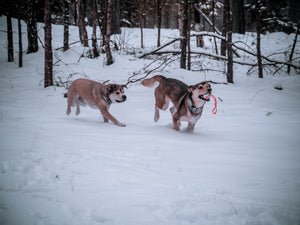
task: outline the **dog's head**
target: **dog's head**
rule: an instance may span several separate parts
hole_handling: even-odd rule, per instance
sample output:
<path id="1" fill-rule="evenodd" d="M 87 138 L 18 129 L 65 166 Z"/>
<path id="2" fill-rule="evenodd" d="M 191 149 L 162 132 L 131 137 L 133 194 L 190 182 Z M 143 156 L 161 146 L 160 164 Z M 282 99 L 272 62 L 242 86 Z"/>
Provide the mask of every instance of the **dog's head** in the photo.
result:
<path id="1" fill-rule="evenodd" d="M 108 96 L 112 103 L 116 102 L 119 103 L 124 102 L 126 99 L 126 95 L 124 93 L 124 87 L 126 87 L 125 85 L 113 84 L 108 84 L 107 86 L 107 90 Z"/>
<path id="2" fill-rule="evenodd" d="M 211 95 L 212 91 L 211 85 L 207 82 L 202 82 L 195 85 L 189 86 L 189 92 L 191 93 L 193 100 L 197 102 L 198 100 L 209 101 L 209 98 L 205 98 Z"/>

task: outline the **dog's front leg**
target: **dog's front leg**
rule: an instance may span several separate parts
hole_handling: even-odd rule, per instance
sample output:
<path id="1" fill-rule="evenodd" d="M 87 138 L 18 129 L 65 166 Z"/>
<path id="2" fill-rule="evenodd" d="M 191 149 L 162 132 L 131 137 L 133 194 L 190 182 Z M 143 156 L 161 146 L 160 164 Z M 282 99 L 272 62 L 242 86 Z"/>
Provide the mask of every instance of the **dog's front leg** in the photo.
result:
<path id="1" fill-rule="evenodd" d="M 173 125 L 174 129 L 178 131 L 180 128 L 179 129 L 180 123 L 179 117 L 178 119 L 176 116 L 176 114 L 172 116 L 173 121 Z"/>
<path id="2" fill-rule="evenodd" d="M 188 129 L 189 131 L 193 131 L 195 126 L 195 123 L 189 122 L 188 123 Z"/>
<path id="3" fill-rule="evenodd" d="M 109 113 L 107 108 L 102 106 L 103 105 L 98 105 L 99 108 L 101 113 L 102 114 L 104 118 L 104 122 L 106 122 L 105 119 L 108 120 L 112 121 L 115 125 L 119 126 L 124 127 L 127 125 L 125 124 L 120 122 L 114 117 Z"/>

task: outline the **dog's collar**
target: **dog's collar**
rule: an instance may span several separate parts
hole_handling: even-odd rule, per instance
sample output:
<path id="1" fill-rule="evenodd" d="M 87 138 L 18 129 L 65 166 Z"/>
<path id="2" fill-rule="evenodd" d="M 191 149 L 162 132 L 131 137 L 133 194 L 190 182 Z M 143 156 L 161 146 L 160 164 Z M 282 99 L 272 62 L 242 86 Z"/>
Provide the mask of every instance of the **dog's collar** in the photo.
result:
<path id="1" fill-rule="evenodd" d="M 112 102 L 111 99 L 107 96 L 103 96 L 104 101 L 106 101 L 109 106 Z"/>
<path id="2" fill-rule="evenodd" d="M 189 106 L 190 111 L 195 114 L 198 114 L 202 112 L 203 108 L 203 106 L 202 106 L 198 108 L 194 107 L 193 104 L 192 100 L 189 96 L 188 100 Z"/>

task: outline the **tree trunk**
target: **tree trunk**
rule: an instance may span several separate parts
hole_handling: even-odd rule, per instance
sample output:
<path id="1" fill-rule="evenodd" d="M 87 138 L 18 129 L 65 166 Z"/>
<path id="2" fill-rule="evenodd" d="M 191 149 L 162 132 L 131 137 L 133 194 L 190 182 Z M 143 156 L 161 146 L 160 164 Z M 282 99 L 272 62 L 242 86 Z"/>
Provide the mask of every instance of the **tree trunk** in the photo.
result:
<path id="1" fill-rule="evenodd" d="M 187 69 L 190 70 L 191 70 L 191 53 L 190 36 L 190 32 L 191 28 L 190 30 L 191 24 L 191 5 L 189 0 L 188 3 L 188 11 L 187 13 L 188 17 L 187 34 L 187 48 L 188 52 L 187 57 Z"/>
<path id="2" fill-rule="evenodd" d="M 13 40 L 12 23 L 11 16 L 9 15 L 7 15 L 7 34 L 8 50 L 8 62 L 13 62 L 14 60 L 14 55 Z"/>
<path id="3" fill-rule="evenodd" d="M 113 64 L 113 59 L 110 47 L 110 42 L 111 30 L 112 14 L 111 9 L 112 11 L 112 0 L 108 0 L 107 13 L 107 28 L 106 35 L 105 48 L 106 56 L 107 60 L 106 65 L 110 65 Z"/>
<path id="4" fill-rule="evenodd" d="M 228 31 L 228 28 L 227 19 L 230 13 L 228 10 L 229 0 L 225 0 L 224 2 L 223 11 L 223 23 L 222 32 L 222 36 L 226 38 L 226 35 Z M 223 40 L 222 38 L 221 43 L 221 54 L 222 56 L 226 56 L 226 40 Z"/>
<path id="5" fill-rule="evenodd" d="M 143 39 L 143 20 L 144 16 L 143 18 L 144 9 L 143 4 L 143 0 L 139 0 L 139 7 L 138 5 L 139 9 L 139 23 L 141 35 L 141 48 L 144 48 Z"/>
<path id="6" fill-rule="evenodd" d="M 183 12 L 182 19 L 183 24 L 182 31 L 182 36 L 183 34 L 181 41 L 181 55 L 180 64 L 180 68 L 186 69 L 186 62 L 187 54 L 186 56 L 187 48 L 188 30 L 188 0 L 184 0 L 182 3 Z"/>
<path id="7" fill-rule="evenodd" d="M 93 19 L 92 25 L 93 27 L 92 40 L 92 44 L 93 58 L 95 58 L 99 56 L 100 55 L 97 42 L 97 35 L 96 33 L 98 21 L 97 10 L 97 4 L 96 0 L 92 0 L 91 3 L 91 12 Z"/>
<path id="8" fill-rule="evenodd" d="M 212 16 L 213 30 L 214 34 L 216 32 L 215 25 L 215 12 L 214 14 L 215 10 L 215 0 L 212 0 L 212 14 L 213 12 Z M 218 46 L 217 48 L 216 38 L 214 37 L 215 50 L 217 55 L 218 55 Z"/>
<path id="9" fill-rule="evenodd" d="M 45 10 L 44 14 L 45 34 L 45 72 L 44 83 L 44 87 L 53 86 L 53 62 L 52 45 L 51 41 L 52 43 L 51 20 L 51 4 L 52 0 L 45 0 Z"/>
<path id="10" fill-rule="evenodd" d="M 234 83 L 233 80 L 233 59 L 232 42 L 232 31 L 229 31 L 227 34 L 228 39 L 227 42 L 227 54 L 228 58 L 227 67 L 227 82 L 230 83 Z"/>
<path id="11" fill-rule="evenodd" d="M 157 0 L 157 20 L 158 34 L 157 43 L 157 47 L 160 47 L 161 43 L 160 44 L 161 30 L 162 14 L 162 0 Z"/>
<path id="12" fill-rule="evenodd" d="M 111 34 L 121 34 L 120 23 L 120 1 L 118 0 L 113 0 L 112 5 L 112 11 L 111 9 L 112 14 L 111 17 L 112 15 L 111 30 Z"/>
<path id="13" fill-rule="evenodd" d="M 259 78 L 263 78 L 263 70 L 262 65 L 261 50 L 260 43 L 261 45 L 260 40 L 260 35 L 261 33 L 260 28 L 257 28 L 257 56 L 258 66 Z"/>
<path id="14" fill-rule="evenodd" d="M 63 40 L 64 44 L 63 51 L 67 51 L 69 48 L 69 28 L 70 20 L 69 5 L 69 1 L 71 0 L 64 0 L 64 42 Z"/>
<path id="15" fill-rule="evenodd" d="M 178 6 L 178 25 L 179 33 L 182 38 L 183 34 L 183 4 L 180 0 L 177 4 Z"/>
<path id="16" fill-rule="evenodd" d="M 88 42 L 88 37 L 85 25 L 83 6 L 82 0 L 78 0 L 76 1 L 77 5 L 77 24 L 79 28 L 79 34 L 80 40 L 83 46 L 85 47 L 89 47 Z"/>
<path id="17" fill-rule="evenodd" d="M 36 4 L 34 0 L 29 0 L 27 6 L 27 17 L 26 21 L 27 25 L 27 35 L 28 43 L 27 54 L 33 53 L 38 51 L 38 38 L 37 27 L 36 8 Z"/>
<path id="18" fill-rule="evenodd" d="M 262 22 L 260 17 L 259 6 L 260 3 L 257 0 L 255 6 L 255 7 L 257 11 L 256 14 L 256 23 L 257 41 L 257 45 L 256 43 L 257 49 L 257 58 L 258 68 L 259 78 L 263 78 L 262 58 L 261 55 L 261 46 L 260 48 L 261 43 L 260 39 L 261 31 L 261 24 Z"/>
<path id="19" fill-rule="evenodd" d="M 200 23 L 200 15 L 198 11 L 194 8 L 194 14 L 195 28 L 194 28 L 196 32 L 200 32 L 203 27 Z M 204 47 L 204 43 L 203 36 L 197 36 L 196 39 L 196 43 L 197 47 L 201 47 L 202 48 Z"/>
<path id="20" fill-rule="evenodd" d="M 232 19 L 230 11 L 230 2 L 229 0 L 225 0 L 224 5 L 224 9 L 226 12 L 226 25 L 227 35 L 226 45 L 228 61 L 227 64 L 227 82 L 229 83 L 233 83 L 233 60 L 232 41 Z"/>
<path id="21" fill-rule="evenodd" d="M 297 38 L 299 33 L 300 25 L 300 23 L 298 23 L 297 31 L 296 32 L 294 41 L 291 52 L 289 59 L 289 62 L 292 62 L 292 60 L 295 48 L 297 42 Z M 290 73 L 290 65 L 289 64 L 287 71 L 289 75 Z"/>
<path id="22" fill-rule="evenodd" d="M 18 34 L 19 50 L 19 67 L 22 67 L 23 65 L 23 54 L 22 50 L 23 52 L 22 47 L 22 31 L 21 20 L 19 17 L 18 22 Z"/>
<path id="23" fill-rule="evenodd" d="M 233 2 L 232 0 L 233 10 L 232 8 L 233 26 L 233 32 L 243 34 L 245 34 L 245 13 L 244 4 L 244 0 L 234 0 Z"/>

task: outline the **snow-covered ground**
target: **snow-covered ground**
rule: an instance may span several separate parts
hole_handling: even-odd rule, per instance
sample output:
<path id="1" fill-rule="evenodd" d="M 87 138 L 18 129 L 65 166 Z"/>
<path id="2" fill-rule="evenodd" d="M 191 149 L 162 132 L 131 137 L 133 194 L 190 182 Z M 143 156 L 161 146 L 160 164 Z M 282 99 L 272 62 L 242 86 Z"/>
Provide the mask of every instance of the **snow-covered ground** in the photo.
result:
<path id="1" fill-rule="evenodd" d="M 6 33 L 0 31 L 0 225 L 80 225 L 84 224 L 131 225 L 210 225 L 223 224 L 244 225 L 300 225 L 300 76 L 279 74 L 259 79 L 255 73 L 247 77 L 248 67 L 238 65 L 234 67 L 235 84 L 225 85 L 213 84 L 213 94 L 224 101 L 218 101 L 218 114 L 212 115 L 213 101 L 206 105 L 202 117 L 196 125 L 194 132 L 187 132 L 183 123 L 180 132 L 173 130 L 169 111 L 163 112 L 158 123 L 153 123 L 154 109 L 154 89 L 132 84 L 126 92 L 128 100 L 124 103 L 111 105 L 111 113 L 119 120 L 127 124 L 123 129 L 111 123 L 103 123 L 97 110 L 83 108 L 79 117 L 73 114 L 66 116 L 66 100 L 62 95 L 67 91 L 62 87 L 43 88 L 44 52 L 42 48 L 36 54 L 24 55 L 24 67 L 19 69 L 17 63 L 7 63 Z M 60 77 L 64 80 L 71 74 L 75 74 L 71 79 L 88 76 L 92 80 L 126 83 L 128 76 L 152 61 L 121 53 L 113 52 L 116 63 L 105 67 L 103 55 L 97 59 L 79 58 L 84 49 L 79 45 L 73 45 L 67 52 L 54 51 L 54 62 L 61 59 L 54 68 L 56 80 Z M 169 66 L 162 74 L 177 78 L 191 84 L 205 80 L 226 81 L 221 72 L 191 72 L 179 69 L 177 64 Z M 263 36 L 263 52 L 267 55 L 275 51 L 287 49 L 295 36 L 275 33 Z M 140 42 L 138 29 L 127 29 L 123 40 L 129 48 L 137 48 Z M 147 29 L 145 33 L 146 50 L 156 47 L 156 30 Z M 53 48 L 62 47 L 62 26 L 53 26 Z M 177 30 L 162 30 L 163 44 L 179 34 Z M 235 39 L 246 41 L 250 45 L 254 38 L 251 34 L 243 35 L 233 35 Z M 70 42 L 78 40 L 77 28 L 72 27 Z M 17 60 L 17 42 L 16 21 L 14 19 L 15 56 Z M 6 17 L 0 17 L 1 31 L 6 29 Z M 43 41 L 43 26 L 39 23 L 39 33 Z M 220 63 L 203 58 L 207 65 Z M 24 49 L 26 49 L 26 33 L 23 33 Z M 273 89 L 277 85 L 282 85 L 283 91 Z M 209 45 L 207 40 L 207 50 L 213 52 Z"/>

